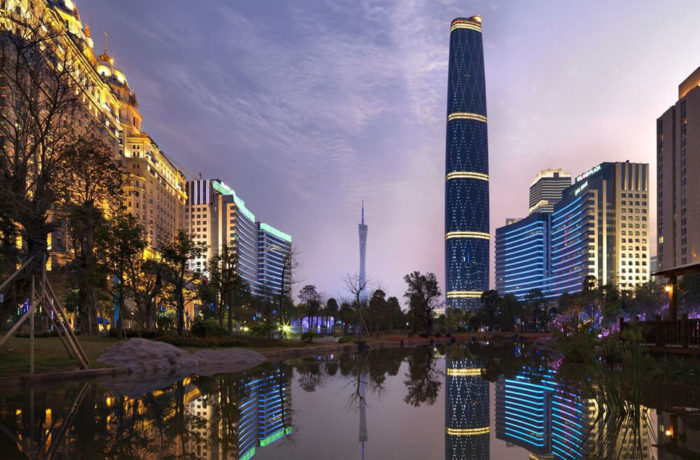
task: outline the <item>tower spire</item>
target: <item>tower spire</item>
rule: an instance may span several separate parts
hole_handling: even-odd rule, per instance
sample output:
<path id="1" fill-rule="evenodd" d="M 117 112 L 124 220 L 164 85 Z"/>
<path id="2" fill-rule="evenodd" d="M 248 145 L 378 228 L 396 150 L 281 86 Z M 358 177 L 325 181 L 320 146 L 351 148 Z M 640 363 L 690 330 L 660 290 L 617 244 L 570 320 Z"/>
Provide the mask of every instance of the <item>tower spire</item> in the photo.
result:
<path id="1" fill-rule="evenodd" d="M 361 224 L 365 225 L 364 224 L 364 200 L 362 200 L 361 217 Z"/>

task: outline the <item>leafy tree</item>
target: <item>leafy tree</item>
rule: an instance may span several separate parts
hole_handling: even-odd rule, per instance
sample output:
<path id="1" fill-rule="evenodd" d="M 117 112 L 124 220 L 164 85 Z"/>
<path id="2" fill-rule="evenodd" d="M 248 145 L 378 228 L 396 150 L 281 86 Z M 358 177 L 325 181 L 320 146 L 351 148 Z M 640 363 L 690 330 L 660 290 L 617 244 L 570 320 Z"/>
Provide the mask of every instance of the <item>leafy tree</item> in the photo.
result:
<path id="1" fill-rule="evenodd" d="M 544 321 L 544 315 L 542 311 L 546 304 L 544 295 L 540 289 L 532 289 L 526 294 L 525 299 L 526 304 L 531 316 L 531 323 L 532 329 L 536 331 L 539 327 L 540 323 Z"/>
<path id="2" fill-rule="evenodd" d="M 500 325 L 502 331 L 513 331 L 514 328 L 517 322 L 523 315 L 522 304 L 514 294 L 505 294 L 501 300 L 499 309 L 498 322 Z"/>
<path id="3" fill-rule="evenodd" d="M 327 316 L 336 320 L 338 319 L 339 310 L 339 306 L 336 299 L 331 297 L 326 302 L 325 310 Z"/>
<path id="4" fill-rule="evenodd" d="M 197 242 L 183 230 L 180 230 L 172 240 L 164 244 L 160 249 L 163 259 L 167 264 L 166 279 L 171 286 L 175 297 L 176 309 L 177 330 L 180 337 L 184 336 L 185 320 L 185 288 L 198 279 L 199 273 L 191 273 L 188 269 L 188 262 L 201 256 L 205 250 L 205 246 Z"/>
<path id="5" fill-rule="evenodd" d="M 424 325 L 426 334 L 430 334 L 432 329 L 433 317 L 433 313 L 438 304 L 441 294 L 436 277 L 433 273 L 421 274 L 418 270 L 404 276 L 404 279 L 407 284 L 407 289 L 403 297 L 408 298 L 410 312 L 415 319 Z"/>
<path id="6" fill-rule="evenodd" d="M 399 301 L 396 297 L 392 296 L 387 299 L 387 307 L 389 318 L 389 330 L 404 329 L 406 321 L 405 315 L 401 308 Z"/>
<path id="7" fill-rule="evenodd" d="M 343 329 L 344 335 L 348 335 L 351 328 L 354 329 L 356 317 L 355 311 L 349 302 L 342 302 L 339 312 L 339 318 L 343 324 Z"/>
<path id="8" fill-rule="evenodd" d="M 314 285 L 305 285 L 300 291 L 298 295 L 305 315 L 309 320 L 309 328 L 313 330 L 312 319 L 318 316 L 321 306 L 321 296 Z"/>
<path id="9" fill-rule="evenodd" d="M 500 305 L 501 299 L 497 291 L 493 290 L 489 290 L 482 293 L 481 298 L 482 307 L 484 310 L 485 315 L 488 321 L 489 329 L 493 333 L 495 326 L 495 322 L 497 311 Z"/>
<path id="10" fill-rule="evenodd" d="M 215 311 L 220 326 L 223 326 L 224 315 L 228 308 L 228 332 L 232 333 L 232 307 L 235 300 L 241 300 L 243 285 L 244 282 L 237 272 L 237 266 L 238 256 L 237 245 L 230 247 L 226 244 L 223 244 L 219 253 L 215 254 L 209 262 L 209 281 L 208 285 L 215 293 L 214 299 Z"/>
<path id="11" fill-rule="evenodd" d="M 130 279 L 132 272 L 132 267 L 140 264 L 143 258 L 143 254 L 146 244 L 143 239 L 143 231 L 133 216 L 122 214 L 113 219 L 109 224 L 100 228 L 98 232 L 98 251 L 102 255 L 100 264 L 104 271 L 112 276 L 113 281 L 105 286 L 112 296 L 119 310 L 116 326 L 119 335 L 123 335 L 123 319 L 128 314 L 125 301 L 129 293 Z"/>
<path id="12" fill-rule="evenodd" d="M 74 265 L 76 269 L 79 293 L 79 311 L 84 334 L 92 334 L 96 325 L 97 285 L 100 283 L 96 250 L 96 235 L 99 227 L 105 223 L 105 211 L 117 210 L 120 205 L 123 171 L 113 157 L 113 146 L 94 136 L 80 138 L 66 146 L 66 157 L 65 165 L 72 178 L 67 184 L 67 202 L 65 206 L 67 214 L 74 253 Z"/>

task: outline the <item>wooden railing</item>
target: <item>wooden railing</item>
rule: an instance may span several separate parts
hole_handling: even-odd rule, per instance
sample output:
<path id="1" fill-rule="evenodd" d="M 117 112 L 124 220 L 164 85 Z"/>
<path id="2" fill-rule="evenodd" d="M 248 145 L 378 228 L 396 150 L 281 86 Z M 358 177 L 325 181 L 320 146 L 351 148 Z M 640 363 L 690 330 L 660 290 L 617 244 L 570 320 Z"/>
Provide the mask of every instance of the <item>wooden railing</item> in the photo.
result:
<path id="1" fill-rule="evenodd" d="M 659 346 L 679 346 L 684 348 L 693 347 L 700 347 L 700 319 L 689 319 L 686 313 L 680 320 L 663 320 L 658 315 L 655 320 L 639 322 L 637 324 L 642 333 L 642 342 Z M 630 322 L 625 323 L 621 317 L 620 322 L 620 331 L 630 326 Z"/>

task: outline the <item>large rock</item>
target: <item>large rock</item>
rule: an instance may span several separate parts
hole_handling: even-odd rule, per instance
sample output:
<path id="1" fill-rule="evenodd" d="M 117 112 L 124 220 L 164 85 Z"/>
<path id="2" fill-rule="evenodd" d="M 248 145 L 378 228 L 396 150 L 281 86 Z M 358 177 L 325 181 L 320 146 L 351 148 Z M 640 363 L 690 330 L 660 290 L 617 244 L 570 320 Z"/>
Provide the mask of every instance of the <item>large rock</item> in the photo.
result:
<path id="1" fill-rule="evenodd" d="M 134 338 L 126 341 L 120 341 L 105 351 L 97 361 L 117 367 L 124 367 L 130 369 L 131 373 L 141 375 L 167 374 L 186 375 L 195 374 L 212 375 L 217 373 L 242 371 L 256 366 L 267 360 L 264 356 L 254 351 L 238 348 L 209 350 L 205 349 L 194 354 L 170 344 L 138 338 Z"/>

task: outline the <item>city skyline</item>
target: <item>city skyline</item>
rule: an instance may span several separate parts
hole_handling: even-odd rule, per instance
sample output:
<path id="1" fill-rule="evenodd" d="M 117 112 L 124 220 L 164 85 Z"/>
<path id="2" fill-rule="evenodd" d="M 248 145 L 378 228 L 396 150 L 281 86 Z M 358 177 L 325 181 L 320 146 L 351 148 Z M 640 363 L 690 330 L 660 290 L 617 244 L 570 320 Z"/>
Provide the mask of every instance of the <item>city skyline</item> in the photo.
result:
<path id="1" fill-rule="evenodd" d="M 693 17 L 665 4 L 628 11 L 621 5 L 579 5 L 571 7 L 547 3 L 489 5 L 445 3 L 437 14 L 427 2 L 391 3 L 372 9 L 368 3 L 283 5 L 276 9 L 246 5 L 226 6 L 218 2 L 198 9 L 179 1 L 163 12 L 158 3 L 125 1 L 119 10 L 110 11 L 109 2 L 98 0 L 78 3 L 83 21 L 91 26 L 97 49 L 102 49 L 102 32 L 109 32 L 109 50 L 138 94 L 146 126 L 169 156 L 189 169 L 201 168 L 204 176 L 222 176 L 246 197 L 254 208 L 263 210 L 262 219 L 272 220 L 295 236 L 301 255 L 300 278 L 331 296 L 345 295 L 341 276 L 353 272 L 357 249 L 341 244 L 353 237 L 358 189 L 374 204 L 373 236 L 368 249 L 373 257 L 369 278 L 379 280 L 388 294 L 400 296 L 404 289 L 402 276 L 411 270 L 434 271 L 443 285 L 441 210 L 430 205 L 443 197 L 444 102 L 446 94 L 447 54 L 446 24 L 455 16 L 483 15 L 491 149 L 491 227 L 500 226 L 506 217 L 527 214 L 527 201 L 506 198 L 525 186 L 538 170 L 557 166 L 576 175 L 595 162 L 627 159 L 655 164 L 655 119 L 676 99 L 676 86 L 697 67 L 689 57 L 700 45 L 682 38 Z M 679 23 L 660 38 L 654 34 L 638 34 L 660 21 Z M 348 17 L 330 43 L 318 44 L 315 38 L 337 24 L 338 17 Z M 270 66 L 283 66 L 289 78 L 274 86 Z M 682 53 L 668 53 L 666 45 L 675 39 L 687 44 Z M 592 19 L 598 24 L 596 36 L 586 35 Z M 423 245 L 404 252 L 410 241 L 422 241 Z M 531 26 L 542 21 L 552 25 L 545 29 Z M 263 164 L 260 175 L 245 173 Z M 328 269 L 327 260 L 346 261 Z M 308 65 L 290 66 L 288 62 L 300 60 Z M 655 203 L 650 227 L 655 231 Z M 688 2 L 684 12 L 699 9 Z M 410 113 L 410 120 L 392 114 Z M 355 65 L 363 58 L 372 65 Z M 604 42 L 607 53 L 596 52 Z M 379 33 L 376 24 L 389 24 Z"/>

